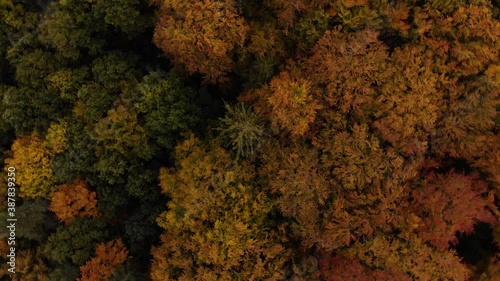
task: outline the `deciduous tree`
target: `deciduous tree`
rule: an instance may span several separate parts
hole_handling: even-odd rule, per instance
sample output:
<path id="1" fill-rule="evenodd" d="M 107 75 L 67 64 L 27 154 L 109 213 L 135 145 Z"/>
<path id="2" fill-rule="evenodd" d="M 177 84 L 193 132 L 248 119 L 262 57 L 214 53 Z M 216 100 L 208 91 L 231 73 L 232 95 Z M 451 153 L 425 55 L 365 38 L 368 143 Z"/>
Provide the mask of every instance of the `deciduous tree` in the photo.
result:
<path id="1" fill-rule="evenodd" d="M 84 180 L 80 179 L 76 179 L 71 183 L 57 186 L 57 190 L 51 194 L 51 201 L 49 209 L 55 213 L 58 219 L 62 221 L 67 225 L 73 221 L 77 217 L 97 217 L 96 200 L 96 193 L 89 190 Z"/>
<path id="2" fill-rule="evenodd" d="M 16 181 L 20 187 L 19 195 L 25 199 L 48 198 L 50 194 L 54 189 L 54 177 L 51 165 L 54 155 L 62 151 L 65 145 L 65 130 L 62 124 L 52 124 L 48 133 L 45 139 L 34 134 L 16 139 L 12 145 L 11 149 L 12 153 L 11 157 L 5 160 L 6 167 L 11 166 L 16 167 Z"/>
<path id="3" fill-rule="evenodd" d="M 168 205 L 169 209 L 158 218 L 158 224 L 166 230 L 161 236 L 161 245 L 152 249 L 154 256 L 151 273 L 152 280 L 169 280 L 179 278 L 185 280 L 255 280 L 259 279 L 280 280 L 284 277 L 284 268 L 288 253 L 282 244 L 283 240 L 275 227 L 268 225 L 267 217 L 272 210 L 272 204 L 265 193 L 251 183 L 254 174 L 251 166 L 244 162 L 240 164 L 232 162 L 232 155 L 214 143 L 204 144 L 192 136 L 176 147 L 176 167 L 168 169 L 162 168 L 160 175 L 161 188 L 172 198 Z"/>
<path id="4" fill-rule="evenodd" d="M 189 73 L 200 72 L 207 82 L 217 82 L 224 79 L 227 74 L 231 71 L 233 63 L 232 57 L 236 47 L 243 45 L 248 27 L 243 17 L 239 15 L 235 0 L 226 1 L 214 0 L 197 1 L 191 0 L 182 2 L 169 0 L 161 1 L 153 1 L 159 8 L 159 20 L 156 26 L 154 36 L 154 43 L 170 58 L 176 63 L 186 68 Z"/>
<path id="5" fill-rule="evenodd" d="M 107 281 L 111 276 L 114 269 L 125 262 L 129 258 L 127 249 L 121 239 L 117 239 L 106 243 L 102 243 L 98 245 L 95 251 L 95 256 L 85 263 L 80 269 L 81 273 L 81 277 L 76 280 L 79 281 Z"/>
<path id="6" fill-rule="evenodd" d="M 474 224 L 480 221 L 491 223 L 495 223 L 495 219 L 488 209 L 490 207 L 494 209 L 492 193 L 489 198 L 485 196 L 488 191 L 487 183 L 478 179 L 478 175 L 464 175 L 453 171 L 445 175 L 430 175 L 424 182 L 422 188 L 415 189 L 412 193 L 413 200 L 412 207 L 415 213 L 421 218 L 421 222 L 416 230 L 421 238 L 428 241 L 433 245 L 440 248 L 445 249 L 449 248 L 449 243 L 457 243 L 456 232 L 460 232 L 471 233 L 474 228 Z"/>
<path id="7" fill-rule="evenodd" d="M 44 245 L 43 252 L 47 258 L 60 264 L 70 263 L 77 266 L 83 265 L 91 256 L 97 244 L 103 242 L 108 236 L 108 232 L 106 224 L 101 219 L 87 218 L 81 218 L 77 219 L 67 226 L 61 226 L 57 228 L 56 232 L 50 235 L 48 239 Z"/>

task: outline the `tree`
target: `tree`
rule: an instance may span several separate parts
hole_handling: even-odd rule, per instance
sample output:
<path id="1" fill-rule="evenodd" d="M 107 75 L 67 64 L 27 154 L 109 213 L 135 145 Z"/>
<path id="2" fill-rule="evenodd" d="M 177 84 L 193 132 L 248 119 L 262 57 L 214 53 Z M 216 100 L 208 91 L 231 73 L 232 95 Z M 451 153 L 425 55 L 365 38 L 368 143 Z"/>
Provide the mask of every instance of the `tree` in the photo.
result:
<path id="1" fill-rule="evenodd" d="M 313 48 L 311 56 L 297 61 L 290 62 L 279 75 L 275 76 L 269 84 L 259 89 L 247 92 L 241 96 L 240 100 L 254 102 L 256 111 L 261 113 L 277 127 L 289 132 L 294 136 L 303 136 L 313 127 L 324 125 L 328 127 L 341 123 L 340 118 L 360 122 L 369 123 L 374 110 L 373 105 L 379 85 L 385 83 L 390 79 L 393 70 L 389 66 L 387 48 L 377 38 L 378 34 L 373 30 L 367 29 L 351 34 L 338 28 L 326 31 Z"/>
<path id="2" fill-rule="evenodd" d="M 321 104 L 352 116 L 359 122 L 365 122 L 369 120 L 369 115 L 373 111 L 372 106 L 378 85 L 382 85 L 389 80 L 393 73 L 392 68 L 388 66 L 387 47 L 377 38 L 379 34 L 371 29 L 365 29 L 352 33 L 348 33 L 344 30 L 338 28 L 327 31 L 312 49 L 312 54 L 305 62 L 301 72 L 306 74 L 315 87 L 311 94 L 317 99 L 322 99 Z"/>
<path id="3" fill-rule="evenodd" d="M 52 122 L 65 115 L 71 107 L 68 101 L 47 89 L 46 77 L 59 68 L 64 66 L 64 62 L 60 57 L 55 54 L 39 49 L 32 50 L 31 44 L 37 43 L 31 42 L 28 37 L 26 47 L 22 40 L 18 45 L 19 49 L 15 49 L 11 50 L 8 57 L 15 70 L 15 85 L 7 87 L 3 95 L 3 100 L 2 119 L 4 120 L 20 134 L 30 134 L 34 129 L 42 131 L 47 129 Z"/>
<path id="4" fill-rule="evenodd" d="M 328 29 L 328 25 L 330 17 L 323 9 L 316 9 L 306 13 L 303 17 L 300 18 L 294 26 L 293 30 L 295 34 L 291 37 L 296 40 L 297 44 L 297 48 L 302 51 L 308 50 L 323 36 L 324 32 Z"/>
<path id="5" fill-rule="evenodd" d="M 232 57 L 235 48 L 243 45 L 248 27 L 243 17 L 238 14 L 235 1 L 227 1 L 213 0 L 199 1 L 191 0 L 182 2 L 169 0 L 165 1 L 153 1 L 159 8 L 159 20 L 156 26 L 153 41 L 175 64 L 183 66 L 191 74 L 199 71 L 204 77 L 204 81 L 212 83 L 222 81 L 232 69 L 233 62 Z"/>
<path id="6" fill-rule="evenodd" d="M 112 51 L 96 58 L 92 63 L 91 69 L 93 80 L 103 86 L 104 88 L 113 93 L 119 93 L 127 84 L 131 80 L 140 78 L 140 72 L 137 68 L 138 58 L 135 54 L 129 54 L 119 51 Z"/>
<path id="7" fill-rule="evenodd" d="M 39 137 L 36 133 L 16 139 L 12 145 L 12 156 L 5 160 L 6 167 L 11 166 L 16 168 L 16 182 L 20 187 L 20 191 L 19 196 L 26 199 L 30 199 L 43 198 L 48 199 L 49 195 L 54 189 L 54 177 L 51 165 L 54 155 L 61 152 L 64 148 L 65 144 L 65 129 L 63 124 L 52 124 L 45 139 Z"/>
<path id="8" fill-rule="evenodd" d="M 341 256 L 334 256 L 332 253 L 320 260 L 319 270 L 314 274 L 323 280 L 334 281 L 364 281 L 377 280 L 398 281 L 398 280 L 405 281 L 413 280 L 398 268 L 385 269 L 383 270 L 377 269 L 373 270 L 356 260 L 351 260 Z"/>
<path id="9" fill-rule="evenodd" d="M 148 160 L 154 155 L 154 148 L 148 145 L 149 138 L 146 133 L 144 127 L 139 124 L 138 119 L 138 114 L 135 108 L 127 108 L 126 105 L 121 104 L 114 108 L 108 111 L 108 115 L 100 120 L 96 125 L 93 134 L 91 134 L 91 138 L 104 145 L 105 149 L 111 151 L 115 151 L 123 155 L 130 154 L 130 150 L 133 155 L 143 159 Z"/>
<path id="10" fill-rule="evenodd" d="M 58 92 L 61 98 L 67 99 L 73 102 L 77 102 L 78 93 L 79 89 L 83 87 L 90 75 L 88 67 L 85 66 L 80 68 L 63 68 L 53 72 L 48 75 L 46 79 L 47 81 L 47 88 L 49 91 Z"/>
<path id="11" fill-rule="evenodd" d="M 6 83 L 9 75 L 11 71 L 11 67 L 6 58 L 8 51 L 19 39 L 34 29 L 38 20 L 38 16 L 37 12 L 30 3 L 22 3 L 25 1 L 9 0 L 4 0 L 0 2 L 0 30 L 3 32 L 0 32 L 0 84 Z"/>
<path id="12" fill-rule="evenodd" d="M 108 236 L 108 231 L 104 222 L 98 219 L 90 218 L 77 219 L 67 226 L 61 226 L 57 228 L 56 232 L 50 235 L 48 239 L 44 245 L 43 252 L 47 258 L 60 264 L 70 263 L 77 266 L 83 265 L 91 256 L 97 244 L 105 240 Z"/>
<path id="13" fill-rule="evenodd" d="M 77 217 L 97 217 L 96 200 L 96 193 L 89 190 L 84 180 L 80 179 L 75 179 L 72 183 L 68 184 L 59 185 L 56 191 L 51 194 L 51 201 L 49 209 L 55 213 L 58 219 L 62 221 L 67 225 L 73 221 Z"/>
<path id="14" fill-rule="evenodd" d="M 33 201 L 24 201 L 21 205 L 16 207 L 15 215 L 17 220 L 16 225 L 16 236 L 41 242 L 45 240 L 52 229 L 56 228 L 56 222 L 48 213 L 48 208 L 49 204 L 46 200 L 38 199 Z M 5 222 L 8 217 L 6 212 L 1 212 L 0 216 Z"/>
<path id="15" fill-rule="evenodd" d="M 443 99 L 439 87 L 441 83 L 439 74 L 433 71 L 434 66 L 442 62 L 433 58 L 432 53 L 423 46 L 413 44 L 396 49 L 391 57 L 394 70 L 393 78 L 384 84 L 379 95 L 374 102 L 376 107 L 375 114 L 376 119 L 373 124 L 380 132 L 383 139 L 389 142 L 397 149 L 407 155 L 423 155 L 428 152 L 430 145 L 428 141 L 431 135 L 435 133 L 435 128 L 440 115 L 438 110 L 442 107 Z"/>
<path id="16" fill-rule="evenodd" d="M 259 95 L 266 98 L 267 102 L 265 112 L 271 115 L 270 118 L 275 126 L 280 127 L 288 131 L 293 135 L 302 135 L 309 130 L 310 124 L 314 122 L 316 116 L 316 112 L 322 108 L 321 104 L 313 96 L 311 84 L 307 79 L 297 78 L 286 72 L 281 72 L 278 77 L 273 78 L 269 86 L 262 89 Z"/>
<path id="17" fill-rule="evenodd" d="M 470 273 L 469 269 L 463 264 L 453 251 L 447 250 L 439 250 L 428 246 L 420 239 L 414 236 L 411 237 L 407 240 L 380 235 L 364 242 L 359 242 L 342 252 L 347 259 L 354 259 L 372 269 L 389 270 L 395 269 L 405 273 L 413 280 L 468 280 Z"/>
<path id="18" fill-rule="evenodd" d="M 152 250 L 153 258 L 151 276 L 153 280 L 167 280 L 180 278 L 184 280 L 281 280 L 284 276 L 284 267 L 289 252 L 282 245 L 283 239 L 275 227 L 268 225 L 267 218 L 272 210 L 272 204 L 265 193 L 252 184 L 253 172 L 251 166 L 244 162 L 240 164 L 233 162 L 230 154 L 215 143 L 205 144 L 191 136 L 176 147 L 175 157 L 177 161 L 175 168 L 163 168 L 160 173 L 160 184 L 163 190 L 172 199 L 168 204 L 169 209 L 158 218 L 158 224 L 165 229 L 161 237 L 161 244 Z"/>
<path id="19" fill-rule="evenodd" d="M 69 0 L 71 1 L 51 2 L 38 27 L 40 41 L 48 46 L 56 49 L 63 57 L 75 60 L 79 58 L 82 52 L 88 52 L 95 55 L 101 51 L 105 44 L 104 36 L 106 32 L 106 25 L 103 19 L 92 13 L 92 3 L 88 1 Z"/>
<path id="20" fill-rule="evenodd" d="M 54 156 L 52 163 L 52 168 L 55 180 L 58 183 L 67 183 L 78 177 L 83 177 L 91 172 L 93 163 L 97 162 L 94 150 L 95 142 L 92 141 L 86 131 L 85 125 L 81 119 L 75 118 L 69 118 L 66 124 L 66 145 L 64 150 Z"/>
<path id="21" fill-rule="evenodd" d="M 379 231 L 390 231 L 398 226 L 403 218 L 400 207 L 407 200 L 408 192 L 407 181 L 412 179 L 416 173 L 415 163 L 407 162 L 391 148 L 383 149 L 377 138 L 369 132 L 366 125 L 356 125 L 350 128 L 350 133 L 346 131 L 335 134 L 335 130 L 324 130 L 314 139 L 312 148 L 305 140 L 290 141 L 286 139 L 269 147 L 262 156 L 262 164 L 259 170 L 263 179 L 267 182 L 271 193 L 277 196 L 277 202 L 283 215 L 294 219 L 294 236 L 300 239 L 303 246 L 308 247 L 316 246 L 330 250 L 335 250 L 364 237 L 371 237 Z"/>
<path id="22" fill-rule="evenodd" d="M 112 25 L 121 31 L 130 35 L 135 35 L 144 31 L 144 30 L 152 25 L 152 16 L 144 11 L 144 8 L 146 1 L 136 0 L 128 0 L 124 1 L 120 0 L 109 1 L 101 0 L 97 0 L 92 8 L 93 13 L 104 19 L 105 23 Z"/>
<path id="23" fill-rule="evenodd" d="M 197 103 L 194 89 L 184 85 L 184 81 L 180 75 L 173 71 L 166 73 L 159 71 L 154 71 L 143 77 L 141 83 L 137 85 L 138 100 L 134 105 L 139 113 L 144 115 L 143 121 L 146 132 L 151 138 L 155 139 L 158 145 L 169 150 L 173 150 L 181 132 L 187 131 L 200 123 L 201 116 L 201 109 Z"/>
<path id="24" fill-rule="evenodd" d="M 0 275 L 0 279 L 4 275 L 10 277 L 12 281 L 27 281 L 31 280 L 48 281 L 49 279 L 48 275 L 49 271 L 49 268 L 46 263 L 43 259 L 43 257 L 38 249 L 24 249 L 22 250 L 18 250 L 16 254 L 16 263 L 15 274 L 10 274 L 7 270 L 10 266 L 6 263 L 2 263 L 2 272 Z"/>
<path id="25" fill-rule="evenodd" d="M 80 269 L 81 273 L 81 277 L 76 280 L 79 281 L 107 281 L 111 276 L 114 269 L 128 259 L 128 250 L 120 238 L 106 243 L 102 243 L 98 245 L 95 251 L 95 256 L 84 264 Z"/>
<path id="26" fill-rule="evenodd" d="M 258 148 L 262 142 L 261 140 L 264 136 L 264 128 L 263 123 L 259 115 L 254 112 L 251 107 L 247 107 L 244 103 L 240 103 L 233 106 L 225 103 L 225 107 L 227 111 L 224 118 L 219 118 L 220 126 L 217 128 L 220 133 L 220 138 L 227 140 L 228 146 L 232 147 L 237 153 L 236 157 L 239 158 L 241 156 L 246 157 L 252 155 L 257 147 Z"/>
<path id="27" fill-rule="evenodd" d="M 488 191 L 486 182 L 479 180 L 477 175 L 465 175 L 452 171 L 445 175 L 430 175 L 424 182 L 422 188 L 415 189 L 412 193 L 413 200 L 412 209 L 421 220 L 420 224 L 416 230 L 421 238 L 428 241 L 433 245 L 442 249 L 447 249 L 450 242 L 456 245 L 457 241 L 456 233 L 459 232 L 471 233 L 474 229 L 474 224 L 480 221 L 491 223 L 495 223 L 495 219 L 488 208 L 493 208 L 493 194 L 490 194 L 489 198 L 483 196 Z"/>

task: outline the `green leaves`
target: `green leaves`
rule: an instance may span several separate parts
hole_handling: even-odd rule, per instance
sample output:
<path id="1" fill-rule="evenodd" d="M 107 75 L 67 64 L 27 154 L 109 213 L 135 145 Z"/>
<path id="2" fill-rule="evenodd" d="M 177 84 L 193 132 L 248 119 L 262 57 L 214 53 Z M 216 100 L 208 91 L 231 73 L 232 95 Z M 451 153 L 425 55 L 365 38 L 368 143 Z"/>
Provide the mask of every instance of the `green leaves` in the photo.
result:
<path id="1" fill-rule="evenodd" d="M 95 246 L 99 243 L 105 241 L 108 236 L 108 232 L 106 229 L 106 224 L 102 221 L 98 219 L 77 219 L 67 227 L 61 226 L 48 238 L 43 251 L 46 256 L 51 260 L 59 263 L 60 264 L 71 263 L 78 266 L 83 265 L 91 256 L 94 251 Z"/>
<path id="2" fill-rule="evenodd" d="M 240 156 L 245 157 L 251 156 L 255 151 L 264 142 L 263 138 L 265 138 L 263 122 L 260 116 L 252 110 L 252 108 L 247 106 L 243 103 L 239 103 L 233 106 L 225 104 L 226 112 L 227 110 L 225 117 L 219 119 L 220 124 L 217 129 L 220 133 L 221 138 L 227 141 L 228 146 L 232 147 L 232 149 L 236 151 L 237 160 Z"/>

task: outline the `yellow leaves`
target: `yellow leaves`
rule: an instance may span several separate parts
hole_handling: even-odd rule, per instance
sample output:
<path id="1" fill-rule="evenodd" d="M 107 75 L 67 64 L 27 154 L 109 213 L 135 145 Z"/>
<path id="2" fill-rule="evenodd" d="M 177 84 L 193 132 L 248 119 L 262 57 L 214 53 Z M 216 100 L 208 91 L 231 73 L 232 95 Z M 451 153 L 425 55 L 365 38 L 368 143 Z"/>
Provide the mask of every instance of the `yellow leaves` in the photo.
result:
<path id="1" fill-rule="evenodd" d="M 276 280 L 284 274 L 280 271 L 287 259 L 281 258 L 289 253 L 283 248 L 275 250 L 280 252 L 262 261 L 263 269 L 255 270 L 257 259 L 277 242 L 277 234 L 268 232 L 266 219 L 271 207 L 269 200 L 264 192 L 258 190 L 248 183 L 254 180 L 253 169 L 249 164 L 232 162 L 231 154 L 214 143 L 204 144 L 192 135 L 176 147 L 176 167 L 172 169 L 160 169 L 160 184 L 172 200 L 168 203 L 169 209 L 158 218 L 158 224 L 165 229 L 169 239 L 163 240 L 162 251 L 153 249 L 154 257 L 152 275 L 153 280 L 167 280 L 171 279 L 202 280 L 211 276 L 218 276 L 216 280 L 259 280 L 263 279 Z M 278 273 L 269 271 L 266 267 L 278 262 Z M 174 272 L 183 272 L 183 277 Z"/>
<path id="2" fill-rule="evenodd" d="M 50 160 L 48 151 L 40 140 L 34 136 L 27 136 L 16 140 L 15 140 L 12 146 L 12 157 L 5 160 L 6 165 L 5 170 L 10 166 L 15 167 L 16 171 L 16 181 L 20 188 L 20 196 L 27 199 L 32 199 L 40 197 L 47 198 L 53 188 L 52 186 L 53 180 L 52 182 L 53 173 L 49 164 Z"/>
<path id="3" fill-rule="evenodd" d="M 20 196 L 26 199 L 47 198 L 54 189 L 53 183 L 54 183 L 52 167 L 51 167 L 53 158 L 57 153 L 61 153 L 66 147 L 66 136 L 65 122 L 51 124 L 46 135 L 42 138 L 36 132 L 31 135 L 22 137 L 14 140 L 11 149 L 11 156 L 5 160 L 5 171 L 10 165 L 16 169 L 16 182 L 20 188 Z"/>
<path id="4" fill-rule="evenodd" d="M 123 101 L 125 104 L 119 104 L 114 108 L 109 110 L 107 116 L 99 120 L 99 122 L 95 125 L 94 130 L 90 135 L 92 139 L 102 142 L 105 148 L 109 150 L 115 150 L 122 154 L 128 155 L 132 149 L 134 154 L 144 159 L 151 159 L 153 152 L 152 147 L 147 145 L 149 140 L 144 128 L 139 123 L 138 114 L 133 106 L 125 105 L 128 101 Z"/>
<path id="5" fill-rule="evenodd" d="M 2 0 L 0 3 L 0 16 L 7 25 L 19 30 L 32 28 L 37 18 L 37 14 L 33 12 L 27 12 L 21 4 L 16 4 L 17 1 L 7 0 Z"/>
<path id="6" fill-rule="evenodd" d="M 55 154 L 63 152 L 66 146 L 66 128 L 67 124 L 64 122 L 62 122 L 58 124 L 52 124 L 49 128 L 46 137 L 46 141 L 49 147 Z"/>
<path id="7" fill-rule="evenodd" d="M 9 280 L 16 281 L 29 281 L 33 280 L 44 281 L 48 281 L 49 267 L 46 265 L 41 252 L 35 249 L 25 249 L 21 250 L 17 249 L 16 256 L 16 263 L 15 274 L 11 274 L 6 270 L 11 267 L 6 263 L 2 263 L 0 277 L 9 276 Z"/>

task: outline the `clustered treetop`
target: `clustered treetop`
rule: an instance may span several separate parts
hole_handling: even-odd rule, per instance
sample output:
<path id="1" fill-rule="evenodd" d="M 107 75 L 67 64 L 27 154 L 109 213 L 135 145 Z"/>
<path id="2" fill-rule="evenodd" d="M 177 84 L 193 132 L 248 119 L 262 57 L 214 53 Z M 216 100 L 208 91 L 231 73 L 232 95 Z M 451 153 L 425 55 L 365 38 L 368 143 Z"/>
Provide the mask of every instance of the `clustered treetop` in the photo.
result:
<path id="1" fill-rule="evenodd" d="M 500 181 L 500 2 L 496 0 L 443 1 L 291 0 L 242 1 L 238 0 L 60 0 L 48 1 L 0 0 L 0 165 L 0 218 L 6 221 L 9 167 L 15 167 L 17 235 L 15 280 L 280 280 L 500 280 L 500 213 L 498 207 Z M 5 230 L 0 235 L 0 251 L 10 251 Z M 6 255 L 1 254 L 1 278 L 8 278 Z"/>

